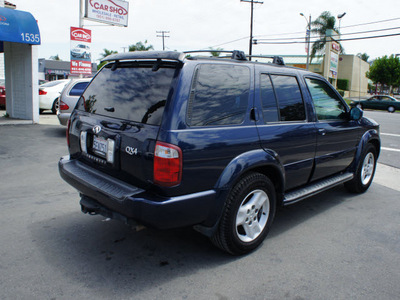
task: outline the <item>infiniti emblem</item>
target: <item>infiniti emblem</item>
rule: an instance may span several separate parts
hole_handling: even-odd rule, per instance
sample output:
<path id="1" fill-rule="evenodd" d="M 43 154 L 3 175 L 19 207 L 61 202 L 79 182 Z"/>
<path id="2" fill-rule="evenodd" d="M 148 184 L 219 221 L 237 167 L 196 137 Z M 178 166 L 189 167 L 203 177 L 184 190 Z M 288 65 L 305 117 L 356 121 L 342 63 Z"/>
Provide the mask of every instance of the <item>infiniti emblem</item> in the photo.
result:
<path id="1" fill-rule="evenodd" d="M 96 134 L 100 133 L 101 129 L 102 130 L 101 126 L 97 125 L 93 127 L 92 130 L 94 134 Z"/>

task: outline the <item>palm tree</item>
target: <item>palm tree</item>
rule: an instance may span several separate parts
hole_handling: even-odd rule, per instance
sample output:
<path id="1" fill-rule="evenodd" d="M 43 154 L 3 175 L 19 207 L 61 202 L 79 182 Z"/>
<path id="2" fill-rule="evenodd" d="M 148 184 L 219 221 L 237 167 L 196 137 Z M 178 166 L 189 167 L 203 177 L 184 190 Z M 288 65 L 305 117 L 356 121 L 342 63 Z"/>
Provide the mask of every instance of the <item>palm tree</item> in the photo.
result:
<path id="1" fill-rule="evenodd" d="M 315 21 L 311 22 L 311 33 L 319 36 L 318 40 L 315 41 L 312 46 L 310 58 L 310 62 L 317 54 L 322 54 L 325 50 L 325 46 L 327 42 L 326 34 L 329 29 L 333 30 L 339 33 L 338 29 L 335 25 L 336 21 L 336 17 L 332 16 L 330 12 L 324 11 Z M 341 53 L 344 53 L 344 49 L 342 47 L 339 43 L 341 49 Z"/>
<path id="2" fill-rule="evenodd" d="M 138 51 L 143 51 L 154 50 L 154 47 L 152 45 L 148 45 L 147 47 L 147 41 L 146 39 L 144 43 L 140 42 L 142 41 L 135 43 L 137 44 L 129 45 L 129 52 Z"/>

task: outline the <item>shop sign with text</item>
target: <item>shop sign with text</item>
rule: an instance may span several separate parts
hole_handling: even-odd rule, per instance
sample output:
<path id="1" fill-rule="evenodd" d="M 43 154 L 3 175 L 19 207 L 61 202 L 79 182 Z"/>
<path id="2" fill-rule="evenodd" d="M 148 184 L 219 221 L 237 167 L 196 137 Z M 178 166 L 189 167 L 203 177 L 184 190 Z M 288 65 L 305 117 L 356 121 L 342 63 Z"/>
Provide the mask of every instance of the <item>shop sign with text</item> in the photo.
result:
<path id="1" fill-rule="evenodd" d="M 79 74 L 90 75 L 92 74 L 91 57 L 91 30 L 80 28 L 75 27 L 71 27 L 70 34 L 70 74 Z"/>
<path id="2" fill-rule="evenodd" d="M 115 25 L 128 27 L 128 19 L 129 3 L 125 1 L 117 0 L 86 0 L 85 14 L 85 18 L 95 21 Z"/>

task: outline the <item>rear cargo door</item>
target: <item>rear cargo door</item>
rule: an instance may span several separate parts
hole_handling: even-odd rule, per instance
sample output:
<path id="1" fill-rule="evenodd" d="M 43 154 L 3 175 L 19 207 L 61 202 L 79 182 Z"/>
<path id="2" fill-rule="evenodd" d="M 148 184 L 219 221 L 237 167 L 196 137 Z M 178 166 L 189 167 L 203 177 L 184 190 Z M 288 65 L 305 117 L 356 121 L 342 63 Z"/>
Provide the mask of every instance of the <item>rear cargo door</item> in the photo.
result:
<path id="1" fill-rule="evenodd" d="M 152 180 L 153 158 L 154 148 L 164 110 L 171 93 L 171 84 L 178 72 L 176 64 L 170 63 L 165 64 L 155 61 L 132 61 L 109 64 L 95 77 L 78 102 L 76 115 L 80 117 L 81 130 L 85 136 L 79 142 L 86 141 L 86 152 L 83 156 L 88 160 L 92 160 L 94 164 L 98 164 L 101 169 L 135 185 L 141 186 Z"/>

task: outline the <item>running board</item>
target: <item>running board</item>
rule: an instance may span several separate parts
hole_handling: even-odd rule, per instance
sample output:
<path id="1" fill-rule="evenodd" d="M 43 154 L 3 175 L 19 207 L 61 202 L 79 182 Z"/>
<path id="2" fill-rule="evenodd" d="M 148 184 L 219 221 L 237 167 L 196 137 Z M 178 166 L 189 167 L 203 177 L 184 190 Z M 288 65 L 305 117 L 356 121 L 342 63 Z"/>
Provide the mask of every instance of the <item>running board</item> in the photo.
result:
<path id="1" fill-rule="evenodd" d="M 342 173 L 316 182 L 303 188 L 297 189 L 290 192 L 284 195 L 283 204 L 288 205 L 304 199 L 312 196 L 319 193 L 350 180 L 353 179 L 354 175 L 353 173 Z"/>

